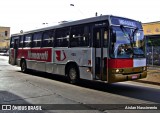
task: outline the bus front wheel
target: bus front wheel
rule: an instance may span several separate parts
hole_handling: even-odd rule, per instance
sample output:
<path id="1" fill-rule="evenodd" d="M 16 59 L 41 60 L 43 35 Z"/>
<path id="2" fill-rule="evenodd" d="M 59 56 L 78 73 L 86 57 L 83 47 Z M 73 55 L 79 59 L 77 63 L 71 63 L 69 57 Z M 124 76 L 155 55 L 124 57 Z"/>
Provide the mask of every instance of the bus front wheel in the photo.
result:
<path id="1" fill-rule="evenodd" d="M 71 84 L 75 84 L 79 81 L 79 77 L 77 68 L 74 66 L 70 66 L 68 72 L 68 77 Z"/>
<path id="2" fill-rule="evenodd" d="M 27 73 L 27 68 L 26 61 L 24 60 L 22 60 L 21 65 L 21 71 L 25 73 L 26 71 Z"/>

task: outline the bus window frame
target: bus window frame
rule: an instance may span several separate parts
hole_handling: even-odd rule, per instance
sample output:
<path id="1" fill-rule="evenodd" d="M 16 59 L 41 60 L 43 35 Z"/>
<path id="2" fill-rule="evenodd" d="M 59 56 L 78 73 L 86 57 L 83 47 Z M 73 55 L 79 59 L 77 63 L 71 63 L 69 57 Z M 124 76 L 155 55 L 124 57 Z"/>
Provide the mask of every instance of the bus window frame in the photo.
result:
<path id="1" fill-rule="evenodd" d="M 71 27 L 62 27 L 62 28 L 59 28 L 55 30 L 55 43 L 54 43 L 54 47 L 56 47 L 59 48 L 60 47 L 60 48 L 65 48 L 68 47 L 69 48 L 70 47 L 70 30 L 71 30 Z M 66 44 L 66 46 L 62 46 L 63 45 L 63 43 L 60 46 L 58 45 L 58 40 L 57 39 L 67 39 L 68 42 L 68 44 Z M 62 33 L 64 33 L 65 32 L 65 34 L 66 36 L 65 37 L 64 36 L 62 36 Z M 61 34 L 61 37 L 57 36 L 57 35 Z M 66 35 L 68 33 L 68 35 Z M 68 29 L 66 30 L 66 29 Z M 63 32 L 63 31 L 65 31 Z M 61 33 L 60 32 L 61 32 Z M 64 34 L 63 34 L 64 35 Z"/>
<path id="2" fill-rule="evenodd" d="M 107 24 L 102 26 L 95 26 L 96 24 L 100 24 L 100 23 L 98 23 L 97 22 L 93 24 L 93 26 L 92 26 L 92 47 L 97 48 L 96 42 L 95 41 L 96 41 L 95 36 L 94 36 L 94 30 L 100 30 L 103 29 L 103 34 L 105 31 L 107 31 L 107 45 L 104 45 L 104 39 L 103 39 L 102 44 L 100 44 L 103 48 L 109 48 L 109 42 L 110 42 L 110 26 L 109 23 L 107 21 L 101 21 L 101 23 L 104 22 Z M 100 35 L 102 35 L 101 32 Z M 104 36 L 103 37 L 104 38 Z M 104 34 L 103 35 L 104 35 Z M 100 36 L 101 37 L 101 36 Z"/>
<path id="3" fill-rule="evenodd" d="M 17 36 L 11 36 L 10 44 L 10 48 L 14 48 L 14 40 L 17 39 L 18 39 L 18 42 L 17 46 L 19 49 L 19 40 L 20 36 L 19 35 Z M 12 46 L 11 47 L 11 45 L 12 45 Z"/>
<path id="4" fill-rule="evenodd" d="M 24 47 L 24 35 L 20 35 L 19 38 L 19 46 L 17 47 L 22 48 Z"/>
<path id="5" fill-rule="evenodd" d="M 23 48 L 32 48 L 32 45 L 33 33 L 28 33 L 30 34 L 25 34 L 24 37 L 24 42 L 23 40 L 24 44 Z M 26 41 L 26 36 L 27 36 L 30 35 L 31 36 L 29 41 Z M 30 44 L 27 46 L 26 47 L 26 42 Z"/>
<path id="6" fill-rule="evenodd" d="M 35 48 L 40 48 L 42 46 L 42 42 L 43 32 L 41 31 L 37 32 L 36 32 L 32 34 L 32 38 L 31 42 L 32 46 L 30 47 Z M 40 33 L 41 34 L 41 38 L 37 40 L 34 40 L 35 36 L 36 35 Z M 35 43 L 33 42 L 36 42 L 36 46 L 34 45 Z M 37 45 L 37 42 L 39 42 L 39 45 Z"/>
<path id="7" fill-rule="evenodd" d="M 49 47 L 54 47 L 55 37 L 55 30 L 53 29 L 49 29 L 51 30 L 47 30 L 43 31 L 43 33 L 41 45 L 42 48 Z M 48 43 L 49 40 L 53 41 L 51 42 L 51 46 L 45 46 L 48 45 L 49 41 Z M 49 37 L 44 39 L 45 35 L 46 35 L 48 36 Z M 45 44 L 45 42 L 46 40 L 47 42 L 47 44 Z"/>
<path id="8" fill-rule="evenodd" d="M 91 43 L 90 45 L 91 40 L 90 42 L 91 37 L 90 33 L 91 35 L 90 25 L 88 24 L 81 24 L 83 25 L 79 25 L 71 26 L 70 35 L 70 46 L 71 48 L 76 47 L 90 47 Z M 74 45 L 71 44 L 74 42 L 78 43 Z M 73 39 L 79 39 L 76 41 L 72 41 Z M 77 32 L 76 28 L 77 29 L 79 30 L 80 28 L 80 32 Z M 80 36 L 74 34 L 78 34 L 76 33 L 80 34 Z M 85 37 L 85 41 L 83 41 L 84 39 Z M 85 44 L 86 43 L 86 45 L 82 45 Z M 74 35 L 74 38 L 73 37 Z M 78 46 L 75 46 L 76 45 Z"/>

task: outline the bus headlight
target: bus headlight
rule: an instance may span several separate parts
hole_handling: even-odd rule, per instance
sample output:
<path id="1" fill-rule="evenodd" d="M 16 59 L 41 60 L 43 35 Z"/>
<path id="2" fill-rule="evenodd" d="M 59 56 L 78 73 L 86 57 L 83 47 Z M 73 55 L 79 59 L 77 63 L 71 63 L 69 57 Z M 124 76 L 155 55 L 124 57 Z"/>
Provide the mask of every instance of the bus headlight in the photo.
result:
<path id="1" fill-rule="evenodd" d="M 123 69 L 114 69 L 113 68 L 112 73 L 122 73 L 123 71 Z"/>
<path id="2" fill-rule="evenodd" d="M 116 73 L 119 73 L 120 70 L 118 69 L 116 69 Z"/>

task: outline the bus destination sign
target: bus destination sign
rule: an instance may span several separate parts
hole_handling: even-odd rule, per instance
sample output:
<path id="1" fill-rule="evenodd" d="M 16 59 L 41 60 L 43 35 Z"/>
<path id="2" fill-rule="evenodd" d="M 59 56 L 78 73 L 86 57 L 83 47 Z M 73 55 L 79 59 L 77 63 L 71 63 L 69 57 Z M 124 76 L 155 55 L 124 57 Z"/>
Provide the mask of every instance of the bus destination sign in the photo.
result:
<path id="1" fill-rule="evenodd" d="M 136 21 L 129 19 L 119 17 L 115 17 L 111 16 L 111 24 L 114 25 L 122 25 L 132 27 L 139 27 L 137 28 L 142 29 L 141 23 L 138 21 Z"/>
<path id="2" fill-rule="evenodd" d="M 121 25 L 123 25 L 136 27 L 136 26 L 135 22 L 126 20 L 119 19 L 120 26 Z"/>

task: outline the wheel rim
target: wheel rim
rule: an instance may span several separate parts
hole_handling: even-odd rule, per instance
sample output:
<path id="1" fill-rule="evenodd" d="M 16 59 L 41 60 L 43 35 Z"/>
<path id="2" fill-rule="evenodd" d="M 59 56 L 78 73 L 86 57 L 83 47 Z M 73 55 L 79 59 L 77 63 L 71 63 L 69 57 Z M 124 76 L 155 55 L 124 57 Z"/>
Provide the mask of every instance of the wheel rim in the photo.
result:
<path id="1" fill-rule="evenodd" d="M 76 70 L 73 68 L 71 68 L 69 72 L 69 75 L 71 80 L 75 80 L 77 76 Z"/>

